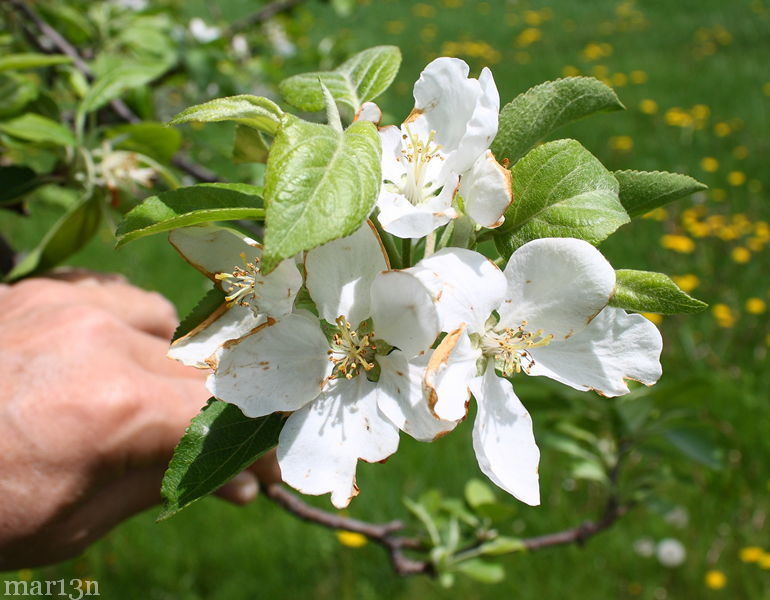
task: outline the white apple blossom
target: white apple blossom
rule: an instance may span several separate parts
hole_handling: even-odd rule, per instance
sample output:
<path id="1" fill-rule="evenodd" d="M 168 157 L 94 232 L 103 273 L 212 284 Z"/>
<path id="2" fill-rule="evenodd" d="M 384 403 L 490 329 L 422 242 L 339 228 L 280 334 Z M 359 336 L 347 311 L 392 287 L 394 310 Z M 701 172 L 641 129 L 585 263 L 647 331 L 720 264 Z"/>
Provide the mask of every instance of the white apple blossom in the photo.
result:
<path id="1" fill-rule="evenodd" d="M 498 130 L 499 97 L 491 72 L 484 67 L 478 79 L 468 77 L 469 67 L 463 60 L 441 56 L 424 69 L 414 87 L 415 107 L 401 127 L 390 126 L 381 129 L 383 186 L 377 201 L 380 223 L 385 231 L 402 238 L 421 238 L 459 215 L 453 203 L 458 192 L 462 197 L 465 212 L 477 223 L 490 228 L 501 225 L 505 211 L 512 199 L 510 172 L 499 164 L 488 149 Z"/>
<path id="2" fill-rule="evenodd" d="M 533 436 L 531 418 L 505 378 L 521 374 L 546 376 L 579 390 L 594 390 L 608 397 L 629 392 L 625 379 L 634 379 L 650 386 L 659 378 L 662 341 L 657 328 L 644 317 L 607 306 L 615 287 L 615 272 L 600 252 L 585 241 L 565 238 L 545 238 L 529 242 L 514 252 L 503 272 L 476 251 L 448 247 L 405 271 L 415 274 L 435 295 L 443 332 L 449 332 L 434 353 L 437 357 L 426 369 L 424 383 L 430 407 L 437 418 L 453 422 L 465 417 L 470 392 L 475 397 L 478 409 L 473 432 L 473 444 L 480 467 L 493 482 L 527 504 L 539 504 L 538 472 L 539 452 Z M 486 363 L 477 376 L 477 366 Z"/>
<path id="3" fill-rule="evenodd" d="M 187 334 L 172 343 L 168 355 L 185 364 L 199 368 L 212 368 L 215 364 L 212 354 L 225 342 L 243 336 L 266 321 L 268 317 L 280 318 L 292 312 L 295 298 L 302 284 L 302 276 L 293 260 L 284 260 L 271 274 L 263 275 L 259 269 L 262 247 L 258 242 L 231 229 L 208 225 L 176 229 L 169 234 L 170 243 L 180 252 L 184 259 L 214 282 L 226 294 L 225 303 L 207 319 Z"/>
<path id="4" fill-rule="evenodd" d="M 405 272 L 388 271 L 387 258 L 372 227 L 367 223 L 354 234 L 309 251 L 305 256 L 306 287 L 318 310 L 318 316 L 299 310 L 276 321 L 271 318 L 247 335 L 223 345 L 216 354 L 217 369 L 208 381 L 209 390 L 219 399 L 235 404 L 250 418 L 278 412 L 291 412 L 279 436 L 277 455 L 284 481 L 304 493 L 317 495 L 331 492 L 332 504 L 341 509 L 358 493 L 355 481 L 357 461 L 380 462 L 396 451 L 399 439 L 398 428 L 380 409 L 380 403 L 407 404 L 432 427 L 435 420 L 422 400 L 421 386 L 396 388 L 368 380 L 367 374 L 378 367 L 385 371 L 391 366 L 384 354 L 396 346 L 391 353 L 404 358 L 405 370 L 422 361 L 438 335 L 439 320 L 431 295 L 417 278 Z"/>

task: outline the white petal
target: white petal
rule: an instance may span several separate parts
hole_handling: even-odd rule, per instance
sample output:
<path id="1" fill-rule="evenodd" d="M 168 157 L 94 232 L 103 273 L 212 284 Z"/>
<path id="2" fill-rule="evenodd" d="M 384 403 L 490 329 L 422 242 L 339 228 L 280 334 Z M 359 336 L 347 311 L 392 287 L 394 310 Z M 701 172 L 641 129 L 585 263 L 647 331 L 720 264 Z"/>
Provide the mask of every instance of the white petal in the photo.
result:
<path id="1" fill-rule="evenodd" d="M 469 333 L 484 333 L 486 320 L 499 307 L 503 300 L 507 284 L 506 278 L 497 266 L 487 258 L 476 252 L 461 248 L 444 248 L 430 257 L 422 260 L 415 266 L 406 270 L 418 278 L 430 291 L 436 299 L 442 331 L 452 331 L 465 324 Z"/>
<path id="2" fill-rule="evenodd" d="M 214 277 L 218 273 L 232 273 L 237 266 L 243 268 L 245 262 L 257 263 L 261 259 L 262 247 L 257 242 L 230 229 L 214 226 L 195 226 L 173 230 L 169 235 L 169 240 L 187 261 L 222 287 L 220 282 Z M 302 276 L 293 260 L 284 260 L 270 274 L 263 276 L 259 272 L 255 280 L 254 297 L 248 301 L 255 313 L 259 312 L 274 316 L 282 316 L 291 312 L 295 298 L 302 284 Z"/>
<path id="3" fill-rule="evenodd" d="M 370 316 L 370 289 L 375 276 L 388 268 L 387 258 L 378 235 L 370 223 L 366 223 L 350 236 L 333 241 L 307 252 L 305 262 L 307 288 L 317 307 L 322 318 L 333 324 L 338 316 L 345 316 L 353 327 Z"/>
<path id="4" fill-rule="evenodd" d="M 377 201 L 379 212 L 378 219 L 383 229 L 399 238 L 409 238 L 413 239 L 425 237 L 437 228 L 446 224 L 457 216 L 456 210 L 451 206 L 455 188 L 450 185 L 444 187 L 438 195 L 425 202 L 415 205 L 411 204 L 405 196 L 382 189 Z"/>
<path id="5" fill-rule="evenodd" d="M 382 177 L 383 181 L 390 181 L 399 186 L 402 179 L 406 174 L 406 169 L 402 161 L 402 133 L 399 127 L 393 126 L 388 126 L 379 130 L 379 134 L 382 146 Z"/>
<path id="6" fill-rule="evenodd" d="M 636 380 L 647 385 L 653 385 L 662 374 L 660 359 L 662 339 L 658 329 L 648 320 L 639 314 L 627 314 L 621 309 L 607 307 L 583 331 L 562 342 L 553 342 L 547 346 L 530 351 L 535 362 L 529 371 L 529 375 L 543 375 L 580 390 L 594 390 L 609 398 L 630 392 L 624 379 Z"/>
<path id="7" fill-rule="evenodd" d="M 402 352 L 396 350 L 386 356 L 377 357 L 382 371 L 377 386 L 378 406 L 385 416 L 403 431 L 419 441 L 431 441 L 449 432 L 457 425 L 457 421 L 449 421 L 438 419 L 430 410 L 423 392 L 423 379 L 428 360 L 427 356 L 418 357 L 409 361 Z"/>
<path id="8" fill-rule="evenodd" d="M 252 334 L 224 345 L 217 353 L 218 366 L 216 372 L 207 380 L 207 387 L 215 397 L 239 406 L 247 417 L 257 417 L 280 411 L 293 411 L 307 404 L 319 395 L 332 366 L 327 354 L 330 345 L 319 327 L 317 318 L 294 313 L 277 322 L 271 320 L 261 326 Z"/>
<path id="9" fill-rule="evenodd" d="M 498 163 L 490 150 L 479 156 L 471 169 L 462 176 L 459 192 L 463 199 L 466 213 L 475 221 L 486 228 L 496 228 L 504 222 L 504 213 L 513 200 L 511 181 L 511 172 Z"/>
<path id="10" fill-rule="evenodd" d="M 438 418 L 451 421 L 461 420 L 466 417 L 470 394 L 468 382 L 477 375 L 477 360 L 482 357 L 479 349 L 473 348 L 469 337 L 462 327 L 447 335 L 432 353 L 425 371 L 423 388 L 431 410 Z"/>
<path id="11" fill-rule="evenodd" d="M 500 327 L 516 328 L 525 320 L 528 324 L 526 329 L 533 332 L 542 329 L 544 335 L 553 335 L 555 340 L 565 339 L 584 329 L 607 303 L 614 289 L 615 281 L 615 271 L 598 250 L 585 241 L 569 238 L 543 238 L 525 244 L 514 252 L 505 269 L 508 286 L 505 301 L 498 311 L 501 318 Z"/>
<path id="12" fill-rule="evenodd" d="M 489 361 L 485 374 L 472 380 L 470 386 L 477 403 L 478 410 L 473 431 L 473 445 L 480 468 L 494 483 L 520 500 L 532 506 L 539 505 L 540 501 L 538 468 L 539 452 L 534 437 L 531 417 L 514 392 L 509 382 L 495 374 L 493 362 Z"/>
<path id="13" fill-rule="evenodd" d="M 432 297 L 424 285 L 412 274 L 401 271 L 387 271 L 377 275 L 371 287 L 371 312 L 376 337 L 384 340 L 403 351 L 408 358 L 429 350 L 439 333 L 439 319 Z"/>
<path id="14" fill-rule="evenodd" d="M 283 480 L 302 493 L 316 495 L 331 492 L 332 505 L 343 509 L 358 492 L 355 479 L 358 458 L 371 462 L 381 461 L 395 452 L 399 443 L 398 429 L 381 414 L 377 407 L 375 384 L 360 376 L 351 380 L 335 380 L 318 399 L 291 415 L 280 433 L 277 451 L 277 456 Z"/>
<path id="15" fill-rule="evenodd" d="M 215 364 L 213 355 L 221 345 L 228 341 L 244 336 L 267 320 L 264 315 L 255 315 L 250 308 L 237 305 L 228 306 L 224 305 L 209 318 L 187 334 L 173 342 L 167 355 L 172 358 L 181 362 L 186 365 L 201 368 L 213 368 Z"/>
<path id="16" fill-rule="evenodd" d="M 378 126 L 382 118 L 382 111 L 375 102 L 364 102 L 358 110 L 353 121 L 369 121 Z"/>
<path id="17" fill-rule="evenodd" d="M 424 69 L 414 87 L 415 108 L 410 118 L 424 115 L 431 130 L 436 130 L 436 139 L 448 155 L 443 171 L 461 173 L 470 168 L 477 157 L 487 149 L 497 133 L 499 106 L 499 97 L 490 72 L 486 67 L 482 72 L 479 80 L 468 78 L 469 68 L 464 61 L 454 58 L 441 57 L 433 61 Z"/>

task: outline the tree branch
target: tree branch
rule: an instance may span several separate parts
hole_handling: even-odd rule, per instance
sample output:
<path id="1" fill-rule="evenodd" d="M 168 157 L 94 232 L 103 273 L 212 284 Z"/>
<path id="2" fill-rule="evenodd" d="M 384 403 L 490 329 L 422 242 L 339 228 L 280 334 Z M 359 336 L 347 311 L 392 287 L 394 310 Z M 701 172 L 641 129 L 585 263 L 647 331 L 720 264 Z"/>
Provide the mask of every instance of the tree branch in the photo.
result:
<path id="1" fill-rule="evenodd" d="M 305 0 L 277 0 L 267 4 L 254 14 L 234 24 L 230 28 L 230 33 L 244 30 L 263 23 L 269 20 L 278 14 L 287 11 L 303 2 Z"/>

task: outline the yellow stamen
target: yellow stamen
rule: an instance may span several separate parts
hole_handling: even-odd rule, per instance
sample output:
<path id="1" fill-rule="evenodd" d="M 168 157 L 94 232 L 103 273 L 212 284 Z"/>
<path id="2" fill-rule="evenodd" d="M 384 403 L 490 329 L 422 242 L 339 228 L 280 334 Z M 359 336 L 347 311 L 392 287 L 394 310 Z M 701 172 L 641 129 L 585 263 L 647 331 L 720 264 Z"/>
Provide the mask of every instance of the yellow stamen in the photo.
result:
<path id="1" fill-rule="evenodd" d="M 527 321 L 523 321 L 517 328 L 506 328 L 502 330 L 489 330 L 482 339 L 481 345 L 484 355 L 494 359 L 505 377 L 523 371 L 529 373 L 535 362 L 528 350 L 535 348 L 546 346 L 552 341 L 553 335 L 544 335 L 542 329 L 531 331 L 526 331 Z M 523 364 L 524 359 L 527 363 Z"/>
<path id="2" fill-rule="evenodd" d="M 335 365 L 332 377 L 337 378 L 343 376 L 347 379 L 351 379 L 359 374 L 361 369 L 368 372 L 375 366 L 373 360 L 376 348 L 373 343 L 375 332 L 368 332 L 359 338 L 358 332 L 352 329 L 350 324 L 342 315 L 335 320 L 339 331 L 332 336 L 332 349 L 328 350 L 329 358 Z"/>
<path id="3" fill-rule="evenodd" d="M 256 287 L 257 280 L 259 276 L 259 264 L 262 260 L 257 256 L 251 261 L 247 260 L 246 253 L 241 253 L 240 255 L 243 262 L 243 267 L 235 266 L 232 273 L 216 273 L 214 278 L 222 282 L 222 288 L 227 295 L 225 299 L 229 305 L 235 304 L 256 309 L 256 302 L 257 298 Z"/>

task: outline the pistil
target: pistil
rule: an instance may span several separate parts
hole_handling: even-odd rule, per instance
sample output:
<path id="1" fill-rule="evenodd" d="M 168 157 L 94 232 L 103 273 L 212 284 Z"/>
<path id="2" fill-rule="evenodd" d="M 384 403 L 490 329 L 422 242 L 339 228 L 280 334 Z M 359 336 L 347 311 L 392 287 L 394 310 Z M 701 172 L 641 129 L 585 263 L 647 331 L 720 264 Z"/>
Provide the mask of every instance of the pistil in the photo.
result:
<path id="1" fill-rule="evenodd" d="M 544 335 L 542 328 L 532 332 L 527 330 L 527 321 L 523 321 L 517 328 L 507 328 L 500 330 L 491 329 L 482 337 L 481 345 L 484 355 L 494 359 L 501 370 L 502 374 L 506 377 L 522 371 L 529 373 L 535 362 L 529 350 L 535 348 L 546 346 L 552 341 L 554 335 Z"/>
<path id="2" fill-rule="evenodd" d="M 336 319 L 337 331 L 332 338 L 333 348 L 328 351 L 330 361 L 334 363 L 332 378 L 344 377 L 349 380 L 358 375 L 362 370 L 369 371 L 375 366 L 373 361 L 377 346 L 373 344 L 375 335 L 373 331 L 360 335 L 357 331 L 352 329 L 350 323 L 341 315 Z"/>

